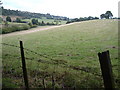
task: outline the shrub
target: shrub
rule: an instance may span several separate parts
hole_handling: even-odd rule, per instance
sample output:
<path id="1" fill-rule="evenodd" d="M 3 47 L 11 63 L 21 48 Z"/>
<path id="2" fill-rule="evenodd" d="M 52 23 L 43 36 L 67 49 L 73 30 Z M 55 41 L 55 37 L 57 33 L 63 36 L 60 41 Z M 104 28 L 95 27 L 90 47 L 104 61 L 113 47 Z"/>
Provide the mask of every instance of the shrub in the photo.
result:
<path id="1" fill-rule="evenodd" d="M 11 17 L 7 16 L 6 18 L 6 22 L 7 21 L 11 22 L 11 20 L 12 22 Z"/>
<path id="2" fill-rule="evenodd" d="M 30 27 L 31 28 L 37 27 L 37 25 L 33 25 L 32 23 L 28 23 L 28 24 Z"/>
<path id="3" fill-rule="evenodd" d="M 4 34 L 17 31 L 26 30 L 30 29 L 30 26 L 28 25 L 22 24 L 24 25 L 13 25 L 6 27 L 2 28 L 2 34 Z"/>
<path id="4" fill-rule="evenodd" d="M 34 25 L 38 25 L 38 19 L 32 19 L 32 24 Z"/>
<path id="5" fill-rule="evenodd" d="M 20 23 L 21 21 L 21 19 L 20 18 L 16 18 L 16 22 Z"/>

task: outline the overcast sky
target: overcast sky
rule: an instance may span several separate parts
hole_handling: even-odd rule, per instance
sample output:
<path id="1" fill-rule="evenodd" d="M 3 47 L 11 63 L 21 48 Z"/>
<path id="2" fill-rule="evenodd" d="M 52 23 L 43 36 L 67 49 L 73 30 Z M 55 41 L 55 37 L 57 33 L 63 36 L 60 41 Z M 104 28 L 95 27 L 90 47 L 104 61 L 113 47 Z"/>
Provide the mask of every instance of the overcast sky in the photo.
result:
<path id="1" fill-rule="evenodd" d="M 7 9 L 12 9 L 24 11 L 28 11 L 33 12 L 42 13 L 44 14 L 49 13 L 53 15 L 66 16 L 70 18 L 75 18 L 91 16 L 95 16 L 99 17 L 100 15 L 100 14 L 104 13 L 108 10 L 110 10 L 113 14 L 114 17 L 117 17 L 118 15 L 118 1 L 120 0 L 2 0 L 3 4 L 3 7 Z"/>

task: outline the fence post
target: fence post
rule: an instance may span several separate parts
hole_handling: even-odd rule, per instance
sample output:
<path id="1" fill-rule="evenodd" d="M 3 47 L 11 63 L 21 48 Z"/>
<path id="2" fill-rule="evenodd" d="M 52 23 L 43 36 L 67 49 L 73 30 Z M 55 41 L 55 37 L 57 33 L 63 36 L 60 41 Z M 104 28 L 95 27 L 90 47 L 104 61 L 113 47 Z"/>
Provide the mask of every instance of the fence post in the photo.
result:
<path id="1" fill-rule="evenodd" d="M 110 90 L 108 89 L 113 90 L 115 88 L 114 83 L 114 79 L 112 73 L 112 67 L 110 59 L 109 51 L 104 51 L 106 52 L 98 53 L 99 59 L 100 64 L 103 78 L 104 82 L 104 87 L 106 90 Z"/>
<path id="2" fill-rule="evenodd" d="M 22 65 L 23 73 L 25 86 L 27 90 L 29 89 L 28 82 L 27 72 L 25 60 L 24 52 L 23 45 L 22 41 L 20 41 L 20 49 L 21 53 Z"/>
<path id="3" fill-rule="evenodd" d="M 45 79 L 44 81 L 45 76 L 42 80 L 43 85 L 43 89 L 45 90 L 46 86 L 45 88 Z"/>
<path id="4" fill-rule="evenodd" d="M 54 75 L 53 77 L 54 73 L 53 72 L 52 77 L 52 84 L 53 90 L 55 90 L 55 84 Z"/>

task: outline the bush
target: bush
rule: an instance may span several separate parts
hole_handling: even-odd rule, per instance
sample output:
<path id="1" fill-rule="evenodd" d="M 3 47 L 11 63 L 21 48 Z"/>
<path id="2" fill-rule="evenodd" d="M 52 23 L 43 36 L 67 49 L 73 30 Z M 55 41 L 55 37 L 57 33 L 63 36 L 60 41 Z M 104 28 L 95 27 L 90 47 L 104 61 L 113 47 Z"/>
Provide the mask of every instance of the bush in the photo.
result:
<path id="1" fill-rule="evenodd" d="M 34 25 L 38 25 L 38 19 L 32 19 L 32 24 Z"/>
<path id="2" fill-rule="evenodd" d="M 7 21 L 11 22 L 11 20 L 12 22 L 11 17 L 7 16 L 6 18 L 6 22 Z"/>
<path id="3" fill-rule="evenodd" d="M 20 18 L 16 18 L 16 22 L 19 23 L 21 22 L 21 19 Z"/>
<path id="4" fill-rule="evenodd" d="M 51 23 L 47 22 L 46 25 L 57 25 L 52 22 L 53 23 Z"/>
<path id="5" fill-rule="evenodd" d="M 2 28 L 2 34 L 4 34 L 17 31 L 26 30 L 30 29 L 30 26 L 28 25 L 22 24 L 24 25 L 18 25 L 20 26 L 16 25 L 12 25 L 7 27 Z"/>
<path id="6" fill-rule="evenodd" d="M 28 23 L 25 21 L 21 21 L 21 19 L 19 18 L 15 18 L 17 19 L 13 22 L 22 23 Z"/>
<path id="7" fill-rule="evenodd" d="M 33 25 L 32 23 L 28 23 L 28 24 L 30 27 L 31 28 L 37 27 L 37 25 Z"/>

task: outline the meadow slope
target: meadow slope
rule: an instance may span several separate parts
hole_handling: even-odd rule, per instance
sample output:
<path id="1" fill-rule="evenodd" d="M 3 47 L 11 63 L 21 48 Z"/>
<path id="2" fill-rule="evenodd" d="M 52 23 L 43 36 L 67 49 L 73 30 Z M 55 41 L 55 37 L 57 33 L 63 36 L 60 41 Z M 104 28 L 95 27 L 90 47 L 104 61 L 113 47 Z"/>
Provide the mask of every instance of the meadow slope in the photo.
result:
<path id="1" fill-rule="evenodd" d="M 9 44 L 11 45 L 6 45 L 2 45 L 3 56 L 2 54 L 3 62 L 3 87 L 24 87 L 22 76 L 21 61 L 19 48 L 13 46 L 9 46 L 14 45 L 19 46 L 19 41 L 22 40 L 24 44 L 24 48 L 28 48 L 25 50 L 25 54 L 27 66 L 29 82 L 29 86 L 32 87 L 44 87 L 43 83 L 42 82 L 44 78 L 46 86 L 45 87 L 51 88 L 52 87 L 51 76 L 54 75 L 55 83 L 55 87 L 59 88 L 63 87 L 90 88 L 103 88 L 103 82 L 101 75 L 98 56 L 97 57 L 98 52 L 102 52 L 108 50 L 110 51 L 110 53 L 112 64 L 115 79 L 117 88 L 120 83 L 120 77 L 118 77 L 118 25 L 118 21 L 116 20 L 91 20 L 93 21 L 88 21 L 80 22 L 66 26 L 40 31 L 32 33 L 15 35 L 5 36 L 4 35 L 2 39 L 4 44 L 5 43 Z"/>

